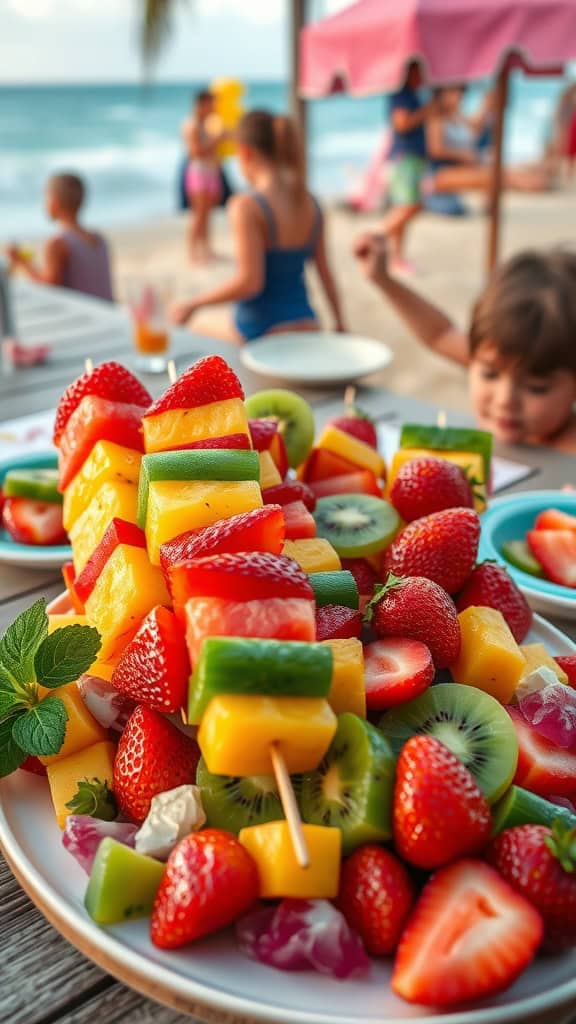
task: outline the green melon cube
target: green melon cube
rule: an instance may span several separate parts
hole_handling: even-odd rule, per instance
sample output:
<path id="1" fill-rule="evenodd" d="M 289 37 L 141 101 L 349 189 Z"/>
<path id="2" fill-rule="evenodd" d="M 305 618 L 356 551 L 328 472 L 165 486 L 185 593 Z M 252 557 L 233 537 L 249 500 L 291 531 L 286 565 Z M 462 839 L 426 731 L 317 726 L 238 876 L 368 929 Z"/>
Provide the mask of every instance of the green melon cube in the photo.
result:
<path id="1" fill-rule="evenodd" d="M 164 864 L 148 856 L 143 855 L 110 837 L 106 837 L 101 842 L 96 853 L 85 896 L 84 904 L 90 916 L 99 924 L 113 924 L 150 915 L 156 894 L 165 869 Z"/>

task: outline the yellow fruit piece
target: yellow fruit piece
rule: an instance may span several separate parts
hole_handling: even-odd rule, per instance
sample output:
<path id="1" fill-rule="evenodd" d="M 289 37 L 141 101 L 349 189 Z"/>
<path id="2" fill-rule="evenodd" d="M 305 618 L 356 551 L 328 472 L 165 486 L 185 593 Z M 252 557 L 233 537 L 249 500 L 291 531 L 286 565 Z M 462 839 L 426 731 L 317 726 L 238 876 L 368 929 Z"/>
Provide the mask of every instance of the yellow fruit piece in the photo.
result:
<path id="1" fill-rule="evenodd" d="M 565 672 L 555 660 L 547 651 L 544 645 L 540 643 L 519 646 L 524 657 L 525 663 L 522 673 L 522 678 L 538 668 L 547 667 L 553 671 L 557 676 L 560 683 L 568 684 L 568 677 Z"/>
<path id="2" fill-rule="evenodd" d="M 254 859 L 258 868 L 260 884 L 260 898 L 267 899 L 294 898 L 299 899 L 333 899 L 338 895 L 341 855 L 341 832 L 338 828 L 304 824 L 302 828 L 310 859 L 309 867 L 303 869 L 297 864 L 287 821 L 274 821 L 265 824 L 244 828 L 239 832 L 239 840 Z"/>
<path id="3" fill-rule="evenodd" d="M 103 483 L 110 482 L 130 483 L 137 486 L 142 456 L 140 452 L 108 441 L 98 441 L 79 471 L 66 489 L 63 502 L 63 517 L 64 527 L 68 531 L 87 508 L 100 489 Z"/>
<path id="4" fill-rule="evenodd" d="M 110 682 L 115 668 L 114 660 L 106 662 L 97 660 L 91 667 L 89 671 L 91 675 L 93 675 L 107 682 Z"/>
<path id="5" fill-rule="evenodd" d="M 341 569 L 341 562 L 337 553 L 328 540 L 321 538 L 305 538 L 296 540 L 288 540 L 284 543 L 282 554 L 294 559 L 307 574 L 323 571 L 336 571 Z"/>
<path id="6" fill-rule="evenodd" d="M 89 622 L 99 630 L 102 640 L 99 660 L 106 662 L 112 660 L 117 651 L 127 643 L 137 630 L 146 614 L 157 604 L 170 606 L 170 600 L 161 571 L 150 564 L 145 549 L 127 545 L 119 545 L 107 561 L 86 604 L 86 612 Z"/>
<path id="7" fill-rule="evenodd" d="M 149 453 L 181 447 L 192 442 L 239 433 L 245 434 L 250 438 L 248 423 L 243 401 L 238 397 L 193 408 L 176 409 L 160 413 L 155 416 L 143 418 L 143 426 L 145 451 Z"/>
<path id="8" fill-rule="evenodd" d="M 220 520 L 261 507 L 263 503 L 259 482 L 249 481 L 150 481 L 146 526 L 145 530 L 150 561 L 157 566 L 160 561 L 160 545 L 187 530 L 210 525 Z"/>
<path id="9" fill-rule="evenodd" d="M 266 450 L 259 453 L 260 471 L 260 486 L 262 490 L 280 484 L 282 481 L 279 471 L 269 451 Z"/>
<path id="10" fill-rule="evenodd" d="M 524 670 L 525 664 L 524 657 L 501 613 L 493 608 L 470 606 L 458 615 L 461 629 L 461 650 L 458 658 L 449 668 L 455 682 L 474 686 L 485 691 L 504 704 L 509 704 Z"/>
<path id="11" fill-rule="evenodd" d="M 76 521 L 69 532 L 69 536 L 73 551 L 75 572 L 79 574 L 103 536 L 112 519 L 116 517 L 131 523 L 137 523 L 137 487 L 133 484 L 109 481 L 101 486 L 88 507 Z"/>
<path id="12" fill-rule="evenodd" d="M 289 773 L 296 773 L 315 769 L 326 752 L 336 730 L 337 719 L 326 700 L 315 698 L 305 698 L 225 695 L 213 697 L 205 711 L 198 733 L 198 742 L 209 770 L 215 774 L 236 775 L 269 775 L 274 773 L 269 749 L 275 743 L 284 757 Z"/>
<path id="13" fill-rule="evenodd" d="M 366 718 L 366 700 L 363 647 L 361 641 L 355 638 L 325 640 L 323 643 L 331 648 L 333 653 L 333 667 L 331 688 L 327 699 L 336 715 L 346 712 L 351 712 L 362 718 Z"/>
<path id="14" fill-rule="evenodd" d="M 42 756 L 38 759 L 45 765 L 49 765 L 87 747 L 106 739 L 108 734 L 106 730 L 97 722 L 85 705 L 76 682 L 72 682 L 55 690 L 39 686 L 39 694 L 43 699 L 52 696 L 57 696 L 64 702 L 68 717 L 64 742 L 59 752 L 52 755 Z"/>
<path id="15" fill-rule="evenodd" d="M 388 474 L 387 489 L 388 494 L 393 483 L 401 467 L 408 462 L 416 458 L 427 457 L 433 457 L 443 459 L 459 466 L 466 471 L 469 479 L 474 481 L 473 486 L 475 497 L 475 507 L 478 512 L 484 511 L 486 507 L 486 493 L 485 470 L 483 457 L 478 453 L 424 449 L 400 449 L 395 452 Z"/>
<path id="16" fill-rule="evenodd" d="M 47 768 L 48 780 L 57 821 L 60 828 L 64 829 L 68 815 L 74 813 L 65 806 L 76 795 L 79 781 L 97 779 L 102 783 L 107 782 L 112 789 L 115 747 L 110 741 L 96 743 L 51 764 Z"/>
<path id="17" fill-rule="evenodd" d="M 385 463 L 379 452 L 364 442 L 347 434 L 334 426 L 328 425 L 324 430 L 317 443 L 317 447 L 329 450 L 362 468 L 371 470 L 377 478 L 385 477 Z"/>

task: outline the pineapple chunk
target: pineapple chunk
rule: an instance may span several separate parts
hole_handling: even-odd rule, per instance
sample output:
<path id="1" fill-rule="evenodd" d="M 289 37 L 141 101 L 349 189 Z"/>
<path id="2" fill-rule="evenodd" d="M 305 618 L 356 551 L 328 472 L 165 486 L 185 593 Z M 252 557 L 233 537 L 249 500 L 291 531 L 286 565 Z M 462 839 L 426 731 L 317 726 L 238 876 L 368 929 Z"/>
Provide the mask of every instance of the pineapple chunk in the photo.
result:
<path id="1" fill-rule="evenodd" d="M 302 828 L 310 859 L 309 867 L 301 869 L 296 860 L 288 823 L 284 821 L 275 821 L 242 829 L 239 834 L 239 840 L 246 848 L 257 864 L 260 882 L 260 897 L 264 899 L 333 899 L 338 895 L 341 856 L 341 832 L 338 828 L 304 824 Z"/>
<path id="2" fill-rule="evenodd" d="M 385 478 L 385 464 L 379 452 L 364 442 L 347 434 L 334 426 L 327 425 L 320 437 L 316 447 L 326 449 L 336 454 L 362 468 L 371 470 L 377 478 Z"/>
<path id="3" fill-rule="evenodd" d="M 211 438 L 241 433 L 250 437 L 248 423 L 243 401 L 239 398 L 233 398 L 192 408 L 184 408 L 167 411 L 143 419 L 143 425 L 145 449 L 147 453 L 180 448 L 187 444 Z"/>
<path id="4" fill-rule="evenodd" d="M 277 467 L 269 451 L 266 450 L 259 453 L 260 471 L 260 485 L 262 490 L 275 486 L 281 483 L 282 479 Z"/>
<path id="5" fill-rule="evenodd" d="M 525 659 L 501 613 L 493 608 L 470 606 L 459 614 L 461 633 L 461 648 L 458 658 L 449 668 L 455 682 L 476 687 L 485 691 L 503 704 L 509 704 L 525 668 Z"/>
<path id="6" fill-rule="evenodd" d="M 69 532 L 69 536 L 73 551 L 75 572 L 79 574 L 103 536 L 112 519 L 116 517 L 131 523 L 137 523 L 137 487 L 133 484 L 109 481 L 101 486 L 89 506 L 78 518 Z"/>
<path id="7" fill-rule="evenodd" d="M 363 647 L 361 640 L 354 638 L 321 641 L 332 648 L 333 656 L 333 664 L 331 688 L 327 698 L 332 709 L 337 715 L 346 712 L 351 712 L 362 718 L 366 718 L 366 700 Z"/>
<path id="8" fill-rule="evenodd" d="M 543 644 L 537 643 L 519 646 L 524 657 L 525 663 L 522 674 L 522 678 L 535 670 L 542 667 L 547 667 L 555 673 L 559 681 L 564 684 L 568 684 L 568 677 L 566 673 L 548 652 Z"/>
<path id="9" fill-rule="evenodd" d="M 98 441 L 79 471 L 65 490 L 63 505 L 63 520 L 65 529 L 69 531 L 73 525 L 97 495 L 103 483 L 113 482 L 137 484 L 139 476 L 141 453 L 133 449 L 127 448 L 110 441 Z"/>
<path id="10" fill-rule="evenodd" d="M 341 562 L 337 553 L 328 540 L 319 537 L 285 541 L 282 551 L 282 554 L 295 560 L 307 574 L 326 571 L 336 571 L 341 569 Z"/>
<path id="11" fill-rule="evenodd" d="M 112 788 L 115 748 L 110 741 L 96 743 L 49 765 L 47 769 L 48 780 L 57 821 L 60 828 L 64 829 L 68 815 L 74 813 L 65 806 L 76 795 L 79 781 L 96 779 Z"/>

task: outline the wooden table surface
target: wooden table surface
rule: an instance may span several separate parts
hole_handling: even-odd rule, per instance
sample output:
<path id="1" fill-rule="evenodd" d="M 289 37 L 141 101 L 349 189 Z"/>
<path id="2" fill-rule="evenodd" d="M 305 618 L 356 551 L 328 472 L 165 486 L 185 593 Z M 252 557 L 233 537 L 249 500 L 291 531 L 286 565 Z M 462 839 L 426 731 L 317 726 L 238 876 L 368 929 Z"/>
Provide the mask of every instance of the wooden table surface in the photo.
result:
<path id="1" fill-rule="evenodd" d="M 107 975 L 66 942 L 35 908 L 0 857 L 0 957 L 2 963 L 0 997 L 0 1024 L 86 1024 L 123 1021 L 127 1024 L 174 1024 L 192 1020 L 139 995 Z M 0 420 L 54 408 L 64 387 L 83 370 L 84 359 L 89 356 L 96 363 L 111 357 L 131 363 L 130 324 L 121 310 L 55 289 L 45 289 L 17 280 L 14 287 L 18 333 L 23 340 L 53 344 L 51 360 L 44 366 L 0 374 Z M 0 634 L 17 613 L 42 594 L 50 598 L 61 590 L 58 573 L 0 566 Z M 436 408 L 385 391 L 385 374 L 368 379 L 358 393 L 360 404 L 376 418 L 398 423 L 405 421 L 435 422 Z M 513 489 L 550 488 L 576 481 L 575 458 L 547 450 L 516 447 L 498 450 L 500 454 L 534 467 L 534 475 Z M 248 394 L 267 384 L 241 367 L 236 349 L 183 331 L 173 332 L 173 356 L 180 371 L 201 355 L 216 351 L 225 356 L 238 371 Z M 342 410 L 341 392 L 322 389 L 304 392 L 314 406 L 318 425 Z M 576 1003 L 541 1019 L 539 1024 L 576 1024 Z M 156 395 L 167 385 L 164 377 L 145 377 L 146 383 Z M 554 622 L 576 639 L 576 623 Z M 454 422 L 465 422 L 463 417 L 454 417 Z"/>

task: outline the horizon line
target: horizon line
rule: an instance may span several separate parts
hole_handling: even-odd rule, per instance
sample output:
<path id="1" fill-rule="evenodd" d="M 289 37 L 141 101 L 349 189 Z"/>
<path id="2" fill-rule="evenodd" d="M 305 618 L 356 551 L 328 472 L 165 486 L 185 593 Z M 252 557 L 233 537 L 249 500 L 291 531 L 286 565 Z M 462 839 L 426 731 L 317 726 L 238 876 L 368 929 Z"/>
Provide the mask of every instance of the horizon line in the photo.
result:
<path id="1" fill-rule="evenodd" d="M 197 78 L 168 78 L 150 79 L 146 78 L 76 79 L 8 80 L 4 81 L 0 78 L 0 88 L 44 87 L 113 86 L 141 86 L 145 88 L 153 88 L 158 85 L 172 85 L 193 86 L 204 85 L 209 76 L 201 76 Z M 238 74 L 212 76 L 216 79 L 228 79 L 239 80 L 246 83 L 287 84 L 289 80 L 288 75 L 278 77 L 266 76 L 251 76 Z"/>

